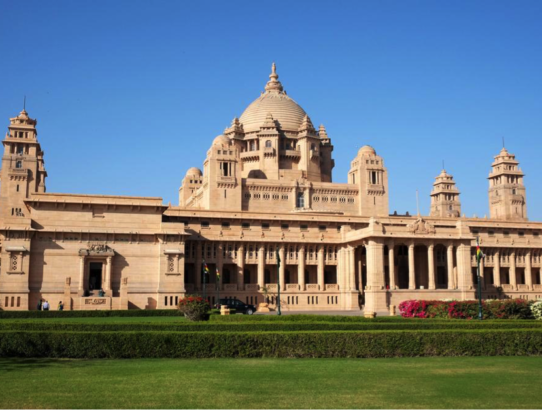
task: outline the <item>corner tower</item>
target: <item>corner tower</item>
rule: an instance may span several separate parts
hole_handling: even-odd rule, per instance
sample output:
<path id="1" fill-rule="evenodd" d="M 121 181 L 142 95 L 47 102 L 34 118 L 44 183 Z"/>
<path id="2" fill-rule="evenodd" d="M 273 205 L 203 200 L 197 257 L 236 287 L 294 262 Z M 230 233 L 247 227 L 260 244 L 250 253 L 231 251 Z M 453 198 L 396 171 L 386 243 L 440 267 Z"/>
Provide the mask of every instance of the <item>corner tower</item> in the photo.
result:
<path id="1" fill-rule="evenodd" d="M 443 169 L 440 174 L 436 177 L 431 194 L 431 205 L 430 216 L 437 217 L 459 217 L 461 214 L 461 206 L 459 198 L 459 193 L 452 175 L 449 174 Z"/>
<path id="2" fill-rule="evenodd" d="M 24 202 L 33 193 L 46 191 L 45 181 L 47 174 L 44 165 L 43 152 L 37 139 L 36 120 L 29 117 L 24 108 L 17 117 L 10 119 L 10 124 L 3 143 L 4 147 L 4 154 L 2 158 L 2 167 L 0 172 L 1 184 L 0 192 L 1 214 L 2 218 L 25 217 L 26 213 Z"/>
<path id="3" fill-rule="evenodd" d="M 492 170 L 488 177 L 489 181 L 489 194 L 490 216 L 493 219 L 510 220 L 527 220 L 526 197 L 526 190 L 523 181 L 524 174 L 519 167 L 519 162 L 515 159 L 515 155 L 511 154 L 503 147 L 492 164 Z"/>
<path id="4" fill-rule="evenodd" d="M 388 186 L 388 180 L 387 169 L 385 168 L 383 158 L 377 155 L 375 150 L 370 146 L 365 146 L 360 149 L 356 158 L 352 161 L 350 170 L 348 176 L 348 182 L 359 187 L 359 214 L 363 216 L 389 216 Z"/>

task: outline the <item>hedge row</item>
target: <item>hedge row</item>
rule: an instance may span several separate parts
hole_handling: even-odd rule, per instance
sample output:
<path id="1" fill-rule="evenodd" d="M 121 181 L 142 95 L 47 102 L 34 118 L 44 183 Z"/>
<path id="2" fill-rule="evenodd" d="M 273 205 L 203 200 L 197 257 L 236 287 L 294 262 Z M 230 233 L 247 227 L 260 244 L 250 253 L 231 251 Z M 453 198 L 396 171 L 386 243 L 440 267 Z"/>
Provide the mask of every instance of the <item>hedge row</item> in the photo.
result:
<path id="1" fill-rule="evenodd" d="M 23 319 L 38 318 L 42 319 L 47 318 L 59 318 L 94 317 L 142 317 L 165 316 L 181 316 L 177 309 L 169 309 L 143 310 L 136 309 L 132 310 L 109 310 L 69 311 L 40 311 L 36 310 L 30 311 L 0 311 L 0 319 Z"/>
<path id="2" fill-rule="evenodd" d="M 81 331 L 137 331 L 190 332 L 287 332 L 310 331 L 359 331 L 382 330 L 425 330 L 460 329 L 542 329 L 542 322 L 532 320 L 528 321 L 423 321 L 405 320 L 401 322 L 351 323 L 326 323 L 278 322 L 273 323 L 265 322 L 228 323 L 212 322 L 203 322 L 195 323 L 184 321 L 177 323 L 74 323 L 50 322 L 39 320 L 29 320 L 25 321 L 6 321 L 0 322 L 0 331 L 62 331 L 66 332 Z"/>
<path id="3" fill-rule="evenodd" d="M 474 319 L 479 317 L 479 302 L 475 300 L 459 301 L 425 300 L 407 300 L 399 304 L 399 310 L 402 316 L 408 318 L 433 318 L 456 319 Z M 506 300 L 486 300 L 482 301 L 482 317 L 485 319 L 532 319 L 534 318 L 531 308 L 532 301 L 520 299 L 510 299 Z"/>
<path id="4" fill-rule="evenodd" d="M 453 356 L 542 355 L 542 330 L 456 330 L 452 331 L 403 331 L 359 332 L 267 332 L 262 333 L 198 332 L 191 333 L 173 332 L 0 332 L 0 357 L 108 358 L 225 358 L 276 357 L 309 358 L 341 357 L 358 358 L 437 356 Z"/>

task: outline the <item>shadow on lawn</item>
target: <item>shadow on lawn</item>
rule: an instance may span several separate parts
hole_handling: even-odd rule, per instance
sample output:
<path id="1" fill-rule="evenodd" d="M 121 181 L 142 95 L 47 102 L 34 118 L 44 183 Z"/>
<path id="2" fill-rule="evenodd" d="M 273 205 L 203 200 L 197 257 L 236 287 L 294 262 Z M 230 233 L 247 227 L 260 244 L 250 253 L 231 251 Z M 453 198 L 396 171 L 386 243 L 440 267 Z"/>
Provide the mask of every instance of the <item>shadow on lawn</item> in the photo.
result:
<path id="1" fill-rule="evenodd" d="M 38 369 L 52 367 L 65 367 L 69 366 L 70 368 L 77 367 L 85 367 L 90 364 L 91 360 L 71 359 L 39 358 L 0 358 L 0 373 L 4 372 L 21 371 L 32 371 Z"/>

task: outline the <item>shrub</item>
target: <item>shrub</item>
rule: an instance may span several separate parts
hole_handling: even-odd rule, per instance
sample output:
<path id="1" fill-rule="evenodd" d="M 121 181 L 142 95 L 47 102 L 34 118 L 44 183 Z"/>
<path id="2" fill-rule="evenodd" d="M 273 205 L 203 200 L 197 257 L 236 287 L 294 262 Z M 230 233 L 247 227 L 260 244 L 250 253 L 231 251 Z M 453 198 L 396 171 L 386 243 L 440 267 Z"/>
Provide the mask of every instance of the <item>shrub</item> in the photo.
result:
<path id="1" fill-rule="evenodd" d="M 474 319 L 478 318 L 479 302 L 471 300 L 467 301 L 409 300 L 402 302 L 399 306 L 399 310 L 402 316 L 408 318 L 438 318 L 461 319 Z M 533 314 L 528 301 L 521 299 L 511 299 L 509 300 L 488 300 L 482 301 L 482 314 L 484 319 L 533 319 Z"/>
<path id="2" fill-rule="evenodd" d="M 540 301 L 533 303 L 531 306 L 531 310 L 533 315 L 535 319 L 540 320 L 542 320 L 542 301 Z"/>
<path id="3" fill-rule="evenodd" d="M 433 330 L 429 331 L 299 332 L 71 332 L 0 332 L 0 357 L 118 358 L 167 358 L 272 357 L 352 357 L 356 358 L 442 356 L 542 355 L 542 330 Z"/>
<path id="4" fill-rule="evenodd" d="M 207 301 L 204 300 L 201 296 L 193 295 L 188 295 L 180 299 L 178 306 L 179 311 L 190 321 L 202 321 L 208 319 L 209 315 L 210 307 Z"/>

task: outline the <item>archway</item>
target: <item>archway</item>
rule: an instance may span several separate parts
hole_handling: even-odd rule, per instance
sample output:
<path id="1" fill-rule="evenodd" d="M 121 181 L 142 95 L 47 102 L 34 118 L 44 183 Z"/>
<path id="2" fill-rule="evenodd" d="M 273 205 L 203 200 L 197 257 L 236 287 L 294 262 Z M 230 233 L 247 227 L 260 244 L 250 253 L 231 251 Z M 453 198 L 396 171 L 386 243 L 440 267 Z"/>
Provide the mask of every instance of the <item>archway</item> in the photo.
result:
<path id="1" fill-rule="evenodd" d="M 408 248 L 405 244 L 401 244 L 395 247 L 395 261 L 397 272 L 397 285 L 399 289 L 408 289 L 409 285 L 409 275 L 408 252 Z"/>
<path id="2" fill-rule="evenodd" d="M 428 279 L 428 250 L 427 246 L 419 244 L 415 246 L 414 251 L 414 255 L 416 287 L 419 289 L 428 289 L 429 280 Z"/>

